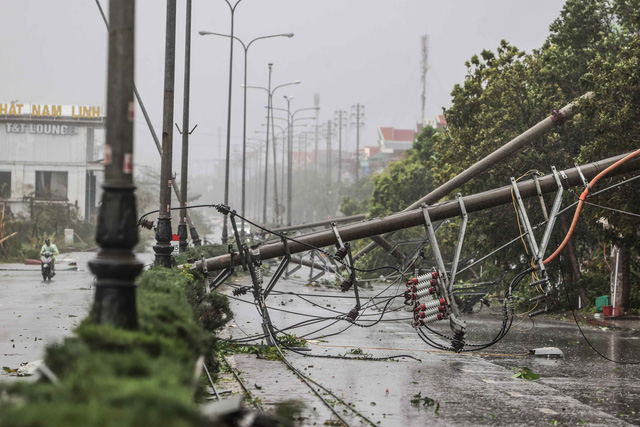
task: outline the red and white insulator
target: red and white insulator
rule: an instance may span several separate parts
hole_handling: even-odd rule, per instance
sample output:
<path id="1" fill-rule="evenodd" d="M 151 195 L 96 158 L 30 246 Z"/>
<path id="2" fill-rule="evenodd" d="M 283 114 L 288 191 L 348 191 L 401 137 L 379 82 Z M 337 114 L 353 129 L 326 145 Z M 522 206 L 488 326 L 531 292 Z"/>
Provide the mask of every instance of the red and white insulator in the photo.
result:
<path id="1" fill-rule="evenodd" d="M 417 276 L 411 279 L 407 282 L 407 285 L 413 285 L 430 280 L 437 278 L 440 275 L 436 272 L 430 272 L 425 274 Z"/>
<path id="2" fill-rule="evenodd" d="M 439 307 L 434 307 L 423 311 L 419 311 L 415 316 L 415 318 L 425 318 L 432 315 L 439 313 L 444 313 L 445 311 L 445 307 L 443 306 L 437 306 Z"/>
<path id="3" fill-rule="evenodd" d="M 419 286 L 413 291 L 416 292 L 421 291 L 428 290 L 430 294 L 433 294 L 437 292 L 437 290 L 435 286 L 431 286 L 428 284 L 427 284 L 423 286 Z"/>
<path id="4" fill-rule="evenodd" d="M 418 319 L 414 322 L 414 326 L 421 326 L 445 319 L 445 315 L 443 313 L 439 313 L 430 316 L 423 319 Z"/>
<path id="5" fill-rule="evenodd" d="M 434 287 L 436 280 L 432 280 L 428 282 L 422 283 L 418 285 L 409 286 L 407 289 L 408 292 L 414 292 Z"/>
<path id="6" fill-rule="evenodd" d="M 421 299 L 425 297 L 430 296 L 430 294 L 428 290 L 424 290 L 416 292 L 413 294 L 415 295 L 417 300 Z"/>
<path id="7" fill-rule="evenodd" d="M 415 310 L 424 311 L 430 308 L 447 305 L 446 304 L 446 300 L 445 298 L 442 298 L 438 299 L 434 299 L 421 304 L 415 308 Z"/>
<path id="8" fill-rule="evenodd" d="M 436 289 L 432 287 L 433 288 L 429 288 L 418 291 L 414 293 L 417 297 L 416 299 L 420 299 L 426 296 L 428 296 L 433 295 L 436 291 Z"/>

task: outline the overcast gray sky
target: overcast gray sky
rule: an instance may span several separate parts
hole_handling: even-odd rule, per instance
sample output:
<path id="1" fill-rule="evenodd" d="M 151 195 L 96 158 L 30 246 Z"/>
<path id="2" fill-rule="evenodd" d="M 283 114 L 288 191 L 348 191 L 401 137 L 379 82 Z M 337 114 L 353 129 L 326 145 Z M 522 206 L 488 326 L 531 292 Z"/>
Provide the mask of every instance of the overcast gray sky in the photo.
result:
<path id="1" fill-rule="evenodd" d="M 275 107 L 287 108 L 282 95 L 293 95 L 292 109 L 312 107 L 315 92 L 320 94 L 321 122 L 332 118 L 338 109 L 347 110 L 358 102 L 366 108 L 365 128 L 361 145 L 375 145 L 377 127 L 413 128 L 421 115 L 420 37 L 426 33 L 430 36 L 429 69 L 427 80 L 427 116 L 432 117 L 449 104 L 452 86 L 463 81 L 465 74 L 464 62 L 483 49 L 494 49 L 502 38 L 527 51 L 540 46 L 548 34 L 548 26 L 557 16 L 564 2 L 559 0 L 516 1 L 512 0 L 471 0 L 449 1 L 412 0 L 242 0 L 236 11 L 235 35 L 246 42 L 263 35 L 293 32 L 295 37 L 256 41 L 249 51 L 248 85 L 267 86 L 267 63 L 274 62 L 273 83 L 277 85 L 300 79 L 302 84 L 278 90 Z M 107 34 L 94 0 L 0 0 L 0 67 L 1 103 L 17 99 L 21 102 L 96 105 L 105 106 Z M 223 145 L 226 131 L 229 49 L 228 38 L 196 35 L 201 30 L 229 33 L 230 13 L 225 0 L 193 0 L 191 123 L 199 126 L 192 136 L 191 154 L 193 170 L 201 170 L 215 158 L 224 154 Z M 136 82 L 158 132 L 162 122 L 163 70 L 166 2 L 157 0 L 137 0 Z M 240 148 L 242 137 L 242 51 L 236 43 L 234 66 L 232 144 Z M 176 95 L 175 121 L 181 124 L 185 0 L 178 0 Z M 139 110 L 136 117 L 136 157 L 138 163 L 155 163 L 158 155 Z M 255 138 L 265 118 L 266 92 L 253 90 L 248 95 L 248 135 Z M 349 149 L 355 147 L 355 135 L 349 135 Z M 108 0 L 101 0 L 103 7 L 108 8 Z M 179 143 L 177 131 L 173 140 Z"/>

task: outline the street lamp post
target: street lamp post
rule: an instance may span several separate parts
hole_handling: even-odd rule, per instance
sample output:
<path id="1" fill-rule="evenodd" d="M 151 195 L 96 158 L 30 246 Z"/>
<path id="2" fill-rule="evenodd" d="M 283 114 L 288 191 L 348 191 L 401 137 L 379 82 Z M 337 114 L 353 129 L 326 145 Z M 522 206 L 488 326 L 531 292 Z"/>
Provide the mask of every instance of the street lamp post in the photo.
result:
<path id="1" fill-rule="evenodd" d="M 276 117 L 271 117 L 271 128 L 275 133 L 275 128 L 277 128 L 281 131 L 277 134 L 273 133 L 272 134 L 274 157 L 275 158 L 277 151 L 276 147 L 277 145 L 277 137 L 282 135 L 283 144 L 282 145 L 281 169 L 280 176 L 280 186 L 281 184 L 280 192 L 283 203 L 282 204 L 284 207 L 285 190 L 284 192 L 285 169 L 286 147 L 285 138 L 287 130 L 275 124 L 275 119 L 287 120 Z M 276 219 L 280 226 L 282 213 L 277 198 L 277 194 L 276 192 L 276 202 L 277 206 L 276 215 Z M 277 167 L 275 160 L 274 161 L 274 186 L 277 193 Z"/>
<path id="2" fill-rule="evenodd" d="M 230 9 L 231 15 L 230 40 L 229 80 L 228 99 L 227 131 L 226 140 L 225 178 L 224 191 L 224 204 L 228 206 L 229 190 L 230 151 L 231 111 L 232 96 L 233 58 L 233 46 L 235 9 L 242 0 L 237 0 L 233 7 L 229 1 L 230 0 L 225 0 Z M 227 222 L 228 216 L 225 212 L 223 221 L 222 238 L 222 244 L 227 244 L 228 238 L 228 227 Z"/>
<path id="3" fill-rule="evenodd" d="M 268 153 L 269 131 L 270 120 L 273 95 L 279 88 L 291 85 L 300 84 L 301 80 L 298 80 L 288 83 L 276 86 L 272 91 L 271 88 L 271 82 L 272 64 L 269 64 L 269 84 L 268 88 L 260 86 L 250 86 L 244 85 L 245 88 L 254 89 L 259 89 L 267 91 L 268 97 L 268 103 L 267 107 L 268 111 L 267 118 L 267 143 L 265 159 L 265 183 L 264 200 L 263 223 L 266 224 L 267 188 Z M 276 219 L 279 215 L 279 210 L 277 192 L 277 182 L 276 155 L 275 140 L 273 144 L 274 174 L 274 195 L 275 203 L 274 208 Z M 272 137 L 274 132 L 272 126 L 271 131 Z"/>
<path id="4" fill-rule="evenodd" d="M 271 125 L 278 128 L 283 136 L 282 160 L 281 165 L 281 191 L 284 199 L 284 194 L 285 156 L 287 160 L 287 210 L 291 209 L 292 179 L 292 171 L 291 167 L 292 163 L 293 135 L 293 128 L 299 126 L 308 126 L 305 124 L 294 125 L 296 121 L 314 119 L 311 117 L 305 117 L 294 119 L 295 113 L 294 114 L 290 114 L 288 119 L 277 117 L 272 117 L 272 120 L 278 119 L 287 121 L 287 127 L 285 128 L 275 125 Z M 287 111 L 286 109 L 272 108 L 274 110 Z M 290 215 L 287 215 L 288 221 L 290 221 Z M 307 109 L 301 109 L 295 112 L 301 111 Z M 285 134 L 286 136 L 286 145 L 285 142 Z"/>
<path id="5" fill-rule="evenodd" d="M 347 124 L 343 121 L 347 112 L 343 110 L 335 111 L 336 119 L 336 123 L 338 135 L 338 172 L 337 181 L 339 185 L 341 183 L 342 167 L 342 129 Z"/>
<path id="6" fill-rule="evenodd" d="M 265 150 L 265 159 L 264 184 L 263 207 L 263 225 L 266 226 L 267 222 L 267 207 L 268 175 L 268 168 L 269 146 L 269 114 L 267 114 L 267 130 Z M 268 103 L 270 102 L 271 96 L 271 84 L 272 70 L 273 62 L 268 64 L 269 69 L 268 86 L 267 90 L 268 96 Z M 274 158 L 274 169 L 275 167 L 275 156 Z"/>
<path id="7" fill-rule="evenodd" d="M 290 101 L 295 98 L 288 96 L 283 96 L 287 101 L 287 110 L 283 109 L 271 107 L 274 110 L 286 111 L 287 115 L 287 125 L 288 130 L 287 139 L 287 157 L 288 161 L 287 174 L 287 225 L 292 225 L 292 196 L 293 192 L 292 185 L 293 181 L 292 174 L 292 166 L 293 136 L 292 127 L 295 120 L 295 115 L 302 111 L 315 110 L 316 114 L 320 107 L 301 108 L 292 113 L 290 110 Z M 312 118 L 301 118 L 297 120 L 308 119 L 314 119 Z"/>
<path id="8" fill-rule="evenodd" d="M 352 119 L 355 118 L 356 132 L 356 156 L 355 179 L 356 184 L 359 179 L 359 173 L 360 163 L 359 159 L 360 137 L 360 129 L 363 125 L 362 121 L 364 118 L 364 105 L 359 104 L 352 106 L 351 113 Z"/>
<path id="9" fill-rule="evenodd" d="M 242 178 L 241 201 L 241 208 L 242 216 L 245 217 L 246 183 L 246 145 L 247 137 L 246 133 L 247 117 L 247 82 L 248 60 L 248 53 L 249 49 L 254 42 L 265 39 L 280 37 L 286 37 L 290 38 L 295 35 L 292 33 L 286 33 L 263 36 L 255 38 L 246 44 L 239 38 L 234 36 L 213 32 L 205 31 L 201 31 L 198 33 L 202 36 L 207 35 L 212 35 L 231 38 L 239 42 L 243 48 L 244 52 L 244 58 L 243 111 L 243 139 L 242 162 Z M 241 220 L 241 233 L 244 234 L 244 219 Z"/>
<path id="10" fill-rule="evenodd" d="M 327 187 L 330 188 L 331 184 L 331 138 L 332 134 L 331 125 L 331 120 L 328 120 L 327 123 L 327 178 Z"/>
<path id="11" fill-rule="evenodd" d="M 288 154 L 287 158 L 288 166 L 287 170 L 288 174 L 287 185 L 287 226 L 293 225 L 291 223 L 292 191 L 292 146 L 293 142 L 292 135 L 292 128 L 290 108 L 290 103 L 294 98 L 290 96 L 285 95 L 284 97 L 287 102 L 287 121 L 288 125 L 287 138 L 287 150 Z"/>
<path id="12" fill-rule="evenodd" d="M 92 313 L 93 321 L 99 324 L 109 324 L 118 328 L 134 329 L 138 327 L 135 278 L 141 272 L 143 265 L 136 258 L 132 250 L 138 242 L 138 236 L 135 189 L 133 178 L 133 122 L 131 116 L 134 88 L 134 64 L 135 0 L 110 0 L 110 20 L 108 66 L 107 107 L 109 112 L 106 125 L 106 152 L 110 155 L 105 159 L 103 191 L 96 232 L 96 241 L 100 248 L 96 257 L 89 262 L 90 269 L 96 276 L 96 288 Z"/>

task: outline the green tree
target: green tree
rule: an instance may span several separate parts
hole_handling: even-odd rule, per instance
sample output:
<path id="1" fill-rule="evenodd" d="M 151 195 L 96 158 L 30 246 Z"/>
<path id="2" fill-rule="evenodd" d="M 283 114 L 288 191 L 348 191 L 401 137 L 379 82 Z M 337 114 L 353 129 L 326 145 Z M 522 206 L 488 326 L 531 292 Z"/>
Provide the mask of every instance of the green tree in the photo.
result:
<path id="1" fill-rule="evenodd" d="M 546 117 L 554 110 L 577 98 L 588 90 L 597 91 L 596 99 L 584 104 L 585 114 L 579 114 L 563 126 L 538 138 L 508 160 L 456 190 L 468 194 L 508 185 L 510 176 L 520 177 L 535 170 L 549 174 L 552 165 L 562 169 L 570 167 L 577 161 L 593 161 L 629 150 L 638 145 L 638 85 L 637 41 L 640 4 L 637 0 L 568 0 L 559 16 L 550 27 L 550 34 L 541 48 L 528 54 L 503 40 L 495 51 L 484 50 L 466 63 L 467 73 L 464 82 L 452 88 L 452 107 L 445 111 L 449 132 L 434 139 L 428 157 L 410 155 L 402 162 L 396 163 L 374 180 L 376 185 L 370 211 L 374 216 L 397 211 L 426 193 L 425 189 L 442 184 Z M 502 244 L 511 236 L 517 236 L 520 231 L 512 207 L 503 207 L 471 216 L 466 247 L 473 251 L 485 253 Z M 602 233 L 596 230 L 594 221 L 580 221 L 577 231 L 560 263 L 584 299 L 586 294 L 581 281 L 581 258 L 590 258 L 603 239 Z M 613 221 L 614 227 L 606 241 L 628 245 L 637 245 L 637 234 L 631 233 L 633 218 L 616 217 Z M 528 263 L 525 247 L 518 245 L 503 251 L 493 268 L 508 272 L 520 259 Z M 528 211 L 533 223 L 543 220 L 537 202 L 529 202 Z M 554 239 L 563 237 L 569 225 L 568 217 L 563 215 Z M 633 187 L 619 191 L 619 198 L 633 198 Z M 568 194 L 565 202 L 575 201 L 575 195 Z"/>

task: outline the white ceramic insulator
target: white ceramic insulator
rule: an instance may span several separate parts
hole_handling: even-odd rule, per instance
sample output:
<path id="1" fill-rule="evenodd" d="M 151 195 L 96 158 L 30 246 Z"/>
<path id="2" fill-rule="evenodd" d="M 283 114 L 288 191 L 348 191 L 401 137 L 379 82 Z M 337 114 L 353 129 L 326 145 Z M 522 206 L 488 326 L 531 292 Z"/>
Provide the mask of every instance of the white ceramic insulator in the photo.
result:
<path id="1" fill-rule="evenodd" d="M 441 301 L 438 299 L 434 299 L 423 303 L 425 307 L 425 310 L 433 307 L 437 307 L 441 305 Z"/>
<path id="2" fill-rule="evenodd" d="M 433 315 L 425 317 L 424 319 L 420 319 L 425 323 L 433 323 L 442 319 L 439 318 L 440 315 L 438 314 L 433 314 Z"/>
<path id="3" fill-rule="evenodd" d="M 430 281 L 433 277 L 431 272 L 425 274 L 417 276 L 416 278 L 419 283 L 428 280 Z"/>
<path id="4" fill-rule="evenodd" d="M 426 318 L 434 314 L 436 314 L 440 313 L 439 306 L 435 307 L 429 308 L 425 310 L 424 309 L 425 317 Z"/>
<path id="5" fill-rule="evenodd" d="M 416 286 L 416 291 L 419 291 L 431 288 L 432 286 L 429 281 L 428 283 L 417 285 Z"/>

